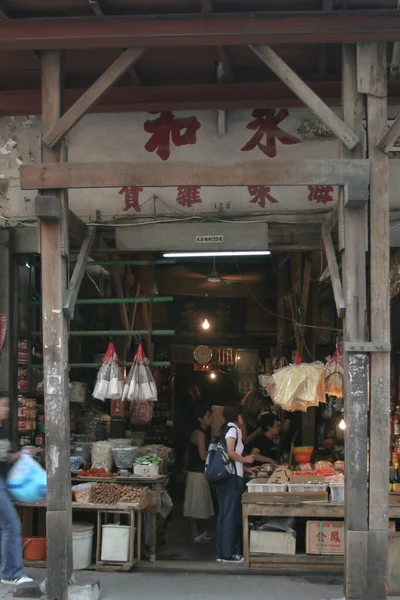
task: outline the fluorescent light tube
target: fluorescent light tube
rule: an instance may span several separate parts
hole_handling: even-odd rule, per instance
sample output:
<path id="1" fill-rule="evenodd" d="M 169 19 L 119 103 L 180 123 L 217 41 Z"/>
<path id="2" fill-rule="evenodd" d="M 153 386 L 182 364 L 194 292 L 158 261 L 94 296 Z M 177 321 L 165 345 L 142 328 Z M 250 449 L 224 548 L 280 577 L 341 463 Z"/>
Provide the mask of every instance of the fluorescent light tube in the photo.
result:
<path id="1" fill-rule="evenodd" d="M 221 251 L 199 252 L 169 252 L 163 253 L 163 258 L 179 258 L 212 257 L 224 257 L 247 256 L 265 256 L 270 255 L 270 250 L 264 250 L 262 251 Z"/>

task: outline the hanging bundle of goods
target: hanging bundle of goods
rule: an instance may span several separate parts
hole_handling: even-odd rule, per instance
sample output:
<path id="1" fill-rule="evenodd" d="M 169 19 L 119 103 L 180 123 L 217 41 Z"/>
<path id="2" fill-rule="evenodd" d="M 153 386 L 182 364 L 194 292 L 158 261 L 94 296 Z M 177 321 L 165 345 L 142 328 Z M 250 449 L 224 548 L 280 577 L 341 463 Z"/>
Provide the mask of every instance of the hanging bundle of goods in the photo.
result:
<path id="1" fill-rule="evenodd" d="M 316 406 L 321 402 L 325 402 L 325 384 L 324 367 L 323 363 L 318 362 L 308 363 L 301 363 L 299 357 L 296 356 L 295 363 L 286 367 L 279 369 L 271 376 L 268 379 L 266 388 L 275 404 L 280 406 L 287 411 L 299 411 L 306 412 L 310 406 Z"/>
<path id="2" fill-rule="evenodd" d="M 119 362 L 114 345 L 110 342 L 106 353 L 103 358 L 103 363 L 99 371 L 96 384 L 93 393 L 93 397 L 99 400 L 112 399 L 110 400 L 120 399 L 123 393 L 124 387 L 122 375 L 118 362 Z"/>
<path id="3" fill-rule="evenodd" d="M 147 424 L 152 420 L 153 412 L 151 403 L 157 401 L 158 397 L 157 392 L 157 388 L 153 376 L 149 367 L 149 362 L 144 353 L 142 345 L 140 344 L 136 353 L 133 364 L 126 381 L 123 394 L 123 401 L 128 400 L 132 403 L 130 412 L 132 424 L 137 425 Z"/>
<path id="4" fill-rule="evenodd" d="M 339 345 L 336 350 L 333 356 L 328 356 L 326 360 L 327 360 L 325 367 L 325 379 L 326 395 L 343 398 L 344 394 L 343 383 L 343 349 L 342 345 Z"/>

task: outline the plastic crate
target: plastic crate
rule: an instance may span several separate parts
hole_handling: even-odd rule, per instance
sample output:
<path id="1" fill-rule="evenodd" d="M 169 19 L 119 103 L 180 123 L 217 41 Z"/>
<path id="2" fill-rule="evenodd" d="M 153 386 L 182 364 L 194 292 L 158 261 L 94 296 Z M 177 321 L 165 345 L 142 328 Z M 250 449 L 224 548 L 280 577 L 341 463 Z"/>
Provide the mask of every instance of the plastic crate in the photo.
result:
<path id="1" fill-rule="evenodd" d="M 253 493 L 253 492 L 276 493 L 281 493 L 287 491 L 287 484 L 279 484 L 261 483 L 257 483 L 256 481 L 252 481 L 247 483 L 248 492 Z"/>
<path id="2" fill-rule="evenodd" d="M 334 483 L 330 484 L 331 501 L 333 502 L 340 503 L 344 503 L 345 496 L 345 492 L 344 483 L 332 484 Z"/>
<path id="3" fill-rule="evenodd" d="M 288 484 L 288 491 L 296 493 L 319 492 L 326 492 L 328 488 L 328 485 L 324 483 L 317 483 L 315 484 Z"/>

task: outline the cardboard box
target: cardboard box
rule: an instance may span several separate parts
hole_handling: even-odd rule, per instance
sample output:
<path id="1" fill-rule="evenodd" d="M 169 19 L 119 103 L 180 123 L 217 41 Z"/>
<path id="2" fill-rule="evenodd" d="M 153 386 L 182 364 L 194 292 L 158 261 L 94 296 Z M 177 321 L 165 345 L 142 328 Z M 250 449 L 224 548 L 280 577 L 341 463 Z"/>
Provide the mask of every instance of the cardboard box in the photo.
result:
<path id="1" fill-rule="evenodd" d="M 344 542 L 345 530 L 343 521 L 308 521 L 306 529 L 306 554 L 323 555 L 344 555 Z"/>
<path id="2" fill-rule="evenodd" d="M 275 470 L 271 476 L 268 481 L 268 483 L 273 484 L 283 484 L 288 482 L 289 480 L 291 471 L 288 469 L 282 466 L 278 466 Z"/>
<path id="3" fill-rule="evenodd" d="M 296 539 L 295 534 L 282 532 L 258 531 L 252 530 L 250 533 L 250 553 L 269 554 L 295 555 L 296 551 Z"/>

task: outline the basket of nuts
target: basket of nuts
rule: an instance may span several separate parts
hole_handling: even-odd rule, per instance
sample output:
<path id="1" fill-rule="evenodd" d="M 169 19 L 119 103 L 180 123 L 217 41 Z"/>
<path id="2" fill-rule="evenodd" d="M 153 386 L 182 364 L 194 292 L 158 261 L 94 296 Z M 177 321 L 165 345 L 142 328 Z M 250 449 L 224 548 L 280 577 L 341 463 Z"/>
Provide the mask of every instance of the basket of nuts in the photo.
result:
<path id="1" fill-rule="evenodd" d="M 119 506 L 130 506 L 135 508 L 142 509 L 146 508 L 149 504 L 149 487 L 139 488 L 128 486 L 121 486 L 122 489 L 120 499 L 118 503 Z"/>

